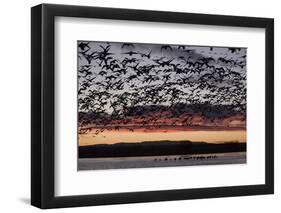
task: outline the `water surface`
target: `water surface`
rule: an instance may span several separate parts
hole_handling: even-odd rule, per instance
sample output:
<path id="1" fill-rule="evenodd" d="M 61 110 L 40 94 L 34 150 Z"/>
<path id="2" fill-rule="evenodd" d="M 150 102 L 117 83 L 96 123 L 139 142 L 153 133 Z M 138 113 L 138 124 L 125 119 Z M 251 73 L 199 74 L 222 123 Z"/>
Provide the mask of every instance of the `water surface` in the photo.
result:
<path id="1" fill-rule="evenodd" d="M 125 157 L 117 158 L 119 157 L 109 158 L 82 158 L 78 159 L 78 170 L 96 170 L 113 169 L 136 168 L 162 167 L 175 166 L 190 166 L 209 165 L 232 164 L 246 164 L 246 152 L 233 152 L 231 153 L 215 153 L 207 154 L 185 155 L 159 156 L 132 157 Z"/>

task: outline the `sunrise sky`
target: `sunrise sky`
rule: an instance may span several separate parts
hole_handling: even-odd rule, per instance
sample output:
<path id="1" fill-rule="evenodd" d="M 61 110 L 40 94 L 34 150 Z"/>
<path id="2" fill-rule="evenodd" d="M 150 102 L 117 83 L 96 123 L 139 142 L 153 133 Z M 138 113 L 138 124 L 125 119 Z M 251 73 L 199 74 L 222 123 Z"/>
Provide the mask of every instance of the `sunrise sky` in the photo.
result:
<path id="1" fill-rule="evenodd" d="M 86 145 L 105 144 L 112 144 L 122 142 L 127 142 L 131 143 L 135 142 L 167 140 L 174 141 L 189 140 L 195 142 L 195 141 L 204 142 L 218 143 L 234 141 L 242 142 L 246 142 L 246 130 L 224 130 L 220 131 L 214 130 L 185 130 L 170 130 L 166 129 L 154 131 L 155 130 L 134 130 L 133 132 L 126 130 L 122 130 L 116 131 L 115 130 L 109 131 L 105 130 L 104 132 L 97 135 L 94 134 L 94 131 L 88 134 L 79 135 L 79 145 L 82 146 Z"/>
<path id="2" fill-rule="evenodd" d="M 113 42 L 78 41 L 78 85 L 79 129 L 91 127 L 82 134 L 79 134 L 79 145 L 111 144 L 123 142 L 134 143 L 146 141 L 159 141 L 163 140 L 178 141 L 188 140 L 215 143 L 230 142 L 228 141 L 246 142 L 246 59 L 247 49 L 240 47 L 235 48 L 223 47 L 152 44 L 133 44 Z M 118 130 L 113 129 L 118 126 Z"/>

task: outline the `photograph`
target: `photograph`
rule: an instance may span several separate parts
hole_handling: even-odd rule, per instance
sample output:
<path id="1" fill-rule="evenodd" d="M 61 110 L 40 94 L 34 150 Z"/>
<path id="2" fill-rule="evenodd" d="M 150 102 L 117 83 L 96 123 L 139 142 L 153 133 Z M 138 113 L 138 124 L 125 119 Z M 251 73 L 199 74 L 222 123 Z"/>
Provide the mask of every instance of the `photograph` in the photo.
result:
<path id="1" fill-rule="evenodd" d="M 247 98 L 246 69 L 247 47 L 229 47 L 136 43 L 97 41 L 77 41 L 78 83 L 78 170 L 89 170 L 183 166 L 213 165 L 224 164 L 246 164 L 246 112 Z"/>

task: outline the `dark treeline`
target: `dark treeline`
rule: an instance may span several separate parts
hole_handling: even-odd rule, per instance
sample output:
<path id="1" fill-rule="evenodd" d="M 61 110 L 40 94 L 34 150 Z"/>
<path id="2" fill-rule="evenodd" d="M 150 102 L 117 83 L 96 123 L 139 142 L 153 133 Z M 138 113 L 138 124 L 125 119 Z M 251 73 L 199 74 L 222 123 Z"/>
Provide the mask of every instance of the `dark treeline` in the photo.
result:
<path id="1" fill-rule="evenodd" d="M 231 142 L 218 144 L 214 144 L 203 142 L 197 142 L 183 141 L 179 142 L 165 141 L 161 141 L 159 142 L 152 142 L 130 143 L 120 143 L 108 145 L 109 144 L 103 144 L 87 146 L 79 146 L 79 158 L 88 158 L 111 157 L 124 157 L 147 156 L 152 156 L 175 155 L 198 154 L 218 153 L 235 152 L 246 152 L 246 143 Z"/>

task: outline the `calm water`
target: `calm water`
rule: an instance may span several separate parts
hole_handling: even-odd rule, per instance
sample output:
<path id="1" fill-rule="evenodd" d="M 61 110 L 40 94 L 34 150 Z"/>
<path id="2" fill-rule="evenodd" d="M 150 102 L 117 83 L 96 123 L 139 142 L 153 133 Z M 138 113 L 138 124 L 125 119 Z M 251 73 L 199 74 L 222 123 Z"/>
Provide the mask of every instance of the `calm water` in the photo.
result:
<path id="1" fill-rule="evenodd" d="M 208 154 L 186 155 L 161 156 L 134 157 L 110 158 L 86 158 L 78 159 L 78 170 L 96 170 L 111 169 L 134 168 L 142 168 L 157 167 L 180 166 L 190 166 L 207 165 L 230 164 L 246 164 L 246 152 L 234 152 L 232 153 L 226 153 Z"/>

